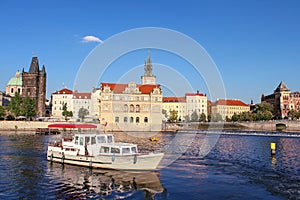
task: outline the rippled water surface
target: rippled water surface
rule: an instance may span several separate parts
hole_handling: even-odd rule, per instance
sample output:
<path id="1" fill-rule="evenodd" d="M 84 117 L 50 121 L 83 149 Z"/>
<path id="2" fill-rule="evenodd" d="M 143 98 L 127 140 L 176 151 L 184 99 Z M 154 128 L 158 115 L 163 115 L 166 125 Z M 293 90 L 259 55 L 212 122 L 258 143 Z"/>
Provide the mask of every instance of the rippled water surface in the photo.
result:
<path id="1" fill-rule="evenodd" d="M 279 136 L 259 136 L 221 135 L 215 146 L 209 154 L 203 158 L 199 155 L 199 151 L 202 147 L 206 134 L 201 132 L 197 134 L 185 153 L 180 158 L 170 165 L 153 172 L 128 172 L 109 170 L 92 169 L 68 165 L 53 164 L 46 162 L 46 150 L 48 142 L 60 136 L 42 136 L 25 133 L 0 134 L 0 199 L 7 199 L 300 199 L 300 138 Z M 276 142 L 277 146 L 276 156 L 270 156 L 270 142 Z M 161 139 L 167 142 L 174 138 L 174 133 L 164 133 Z M 185 136 L 190 138 L 190 133 L 181 132 Z M 146 149 L 150 147 L 139 147 Z"/>

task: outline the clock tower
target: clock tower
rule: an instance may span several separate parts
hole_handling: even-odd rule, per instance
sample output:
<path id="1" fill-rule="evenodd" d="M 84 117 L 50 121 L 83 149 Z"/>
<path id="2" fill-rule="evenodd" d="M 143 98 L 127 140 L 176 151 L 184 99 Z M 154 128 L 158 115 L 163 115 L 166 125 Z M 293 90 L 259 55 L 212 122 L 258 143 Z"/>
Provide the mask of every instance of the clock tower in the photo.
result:
<path id="1" fill-rule="evenodd" d="M 150 57 L 150 52 L 148 55 L 147 61 L 145 63 L 144 68 L 145 72 L 143 76 L 141 77 L 142 81 L 142 84 L 145 85 L 155 85 L 156 83 L 156 76 L 152 74 L 152 65 Z"/>

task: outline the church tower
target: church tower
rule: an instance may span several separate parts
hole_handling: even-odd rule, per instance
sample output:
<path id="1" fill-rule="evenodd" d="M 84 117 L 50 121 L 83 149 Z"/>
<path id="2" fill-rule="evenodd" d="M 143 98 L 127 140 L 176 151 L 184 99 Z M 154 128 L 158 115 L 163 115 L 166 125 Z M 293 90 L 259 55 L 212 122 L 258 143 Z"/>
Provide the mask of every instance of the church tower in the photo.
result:
<path id="1" fill-rule="evenodd" d="M 155 85 L 156 83 L 156 76 L 152 74 L 152 65 L 150 55 L 150 53 L 148 53 L 148 57 L 146 62 L 145 63 L 144 68 L 145 72 L 143 76 L 141 77 L 142 81 L 143 86 L 144 84 L 151 85 Z"/>
<path id="2" fill-rule="evenodd" d="M 39 67 L 38 58 L 33 56 L 30 67 L 28 72 L 25 72 L 23 68 L 22 77 L 22 97 L 24 98 L 29 97 L 35 101 L 36 107 L 36 112 L 37 116 L 45 116 L 45 112 L 46 92 L 46 72 L 44 64 L 42 68 L 41 71 Z"/>

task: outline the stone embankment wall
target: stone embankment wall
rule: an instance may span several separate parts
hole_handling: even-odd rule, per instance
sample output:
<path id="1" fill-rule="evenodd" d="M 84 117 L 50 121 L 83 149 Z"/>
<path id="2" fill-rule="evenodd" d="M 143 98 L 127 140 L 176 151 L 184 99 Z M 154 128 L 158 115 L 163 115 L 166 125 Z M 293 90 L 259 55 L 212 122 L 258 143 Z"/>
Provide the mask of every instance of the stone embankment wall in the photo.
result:
<path id="1" fill-rule="evenodd" d="M 254 122 L 243 122 L 239 123 L 239 124 L 244 126 L 251 130 L 272 131 L 276 131 L 276 124 L 281 123 L 286 125 L 286 129 L 283 131 L 300 131 L 300 121 L 282 120 L 278 121 L 272 121 Z"/>
<path id="2" fill-rule="evenodd" d="M 53 122 L 49 122 L 31 121 L 0 121 L 0 130 L 5 131 L 35 131 L 35 129 L 40 128 L 47 128 L 49 124 L 53 124 Z M 66 123 L 67 124 L 71 122 L 58 122 L 56 123 L 62 124 Z"/>

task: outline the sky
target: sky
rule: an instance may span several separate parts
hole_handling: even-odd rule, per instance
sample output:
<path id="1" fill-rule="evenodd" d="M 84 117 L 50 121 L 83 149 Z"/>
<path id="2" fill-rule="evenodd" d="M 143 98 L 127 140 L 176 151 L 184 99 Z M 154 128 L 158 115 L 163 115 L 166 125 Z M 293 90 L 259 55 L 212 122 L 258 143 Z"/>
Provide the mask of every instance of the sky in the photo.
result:
<path id="1" fill-rule="evenodd" d="M 16 71 L 24 69 L 28 72 L 32 56 L 38 56 L 40 67 L 45 64 L 47 75 L 47 98 L 52 93 L 63 88 L 76 89 L 74 83 L 82 65 L 93 51 L 117 35 L 133 29 L 148 27 L 155 27 L 173 30 L 190 38 L 202 46 L 213 61 L 222 79 L 226 93 L 226 99 L 239 99 L 249 104 L 252 99 L 256 103 L 260 102 L 261 93 L 271 94 L 281 81 L 284 81 L 291 91 L 300 91 L 300 11 L 300 1 L 294 0 L 226 0 L 162 1 L 158 0 L 146 1 L 135 0 L 121 1 L 110 0 L 96 1 L 83 0 L 71 1 L 31 1 L 1 0 L 0 5 L 0 23 L 1 27 L 0 36 L 0 90 L 4 91 L 9 79 L 15 75 Z M 106 69 L 105 74 L 99 78 L 98 82 L 122 82 L 131 81 L 140 82 L 140 77 L 143 73 L 143 65 L 149 52 L 153 63 L 153 72 L 156 76 L 158 84 L 163 83 L 163 96 L 184 96 L 185 92 L 194 92 L 199 91 L 206 94 L 211 92 L 205 78 L 201 76 L 192 64 L 178 55 L 158 49 L 147 48 L 133 51 L 122 55 L 108 66 L 98 66 Z M 171 42 L 181 46 L 181 42 L 172 40 Z M 105 55 L 99 55 L 99 59 L 105 59 Z M 125 78 L 131 73 L 136 75 Z M 174 87 L 179 90 L 174 92 Z M 100 86 L 95 83 L 95 87 Z"/>

